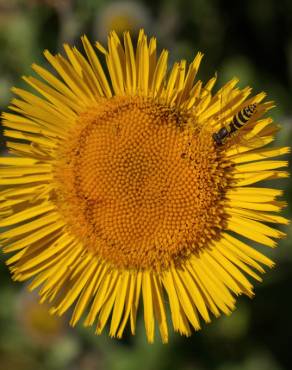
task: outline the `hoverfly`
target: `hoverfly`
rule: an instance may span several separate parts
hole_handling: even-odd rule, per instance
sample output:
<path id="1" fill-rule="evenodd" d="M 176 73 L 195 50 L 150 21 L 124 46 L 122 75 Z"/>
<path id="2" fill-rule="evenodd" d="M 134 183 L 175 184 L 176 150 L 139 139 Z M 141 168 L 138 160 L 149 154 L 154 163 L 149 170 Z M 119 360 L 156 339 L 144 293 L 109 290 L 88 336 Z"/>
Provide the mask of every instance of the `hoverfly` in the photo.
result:
<path id="1" fill-rule="evenodd" d="M 223 145 L 225 141 L 228 137 L 230 137 L 237 131 L 245 124 L 249 121 L 252 116 L 256 111 L 257 103 L 255 103 L 247 106 L 240 111 L 235 115 L 233 117 L 230 123 L 229 123 L 225 126 L 224 126 L 217 132 L 212 135 L 213 138 L 216 144 L 219 146 Z"/>

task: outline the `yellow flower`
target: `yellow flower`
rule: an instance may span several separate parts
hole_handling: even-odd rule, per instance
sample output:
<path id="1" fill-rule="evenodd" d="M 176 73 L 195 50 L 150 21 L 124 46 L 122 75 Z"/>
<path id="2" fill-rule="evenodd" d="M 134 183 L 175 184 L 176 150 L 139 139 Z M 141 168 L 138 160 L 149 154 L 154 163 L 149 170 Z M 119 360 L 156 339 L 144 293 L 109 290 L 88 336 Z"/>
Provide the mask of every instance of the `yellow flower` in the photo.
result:
<path id="1" fill-rule="evenodd" d="M 32 69 L 43 79 L 24 77 L 25 81 L 37 91 L 39 95 L 17 88 L 12 89 L 19 99 L 13 99 L 10 108 L 14 113 L 3 113 L 7 144 L 13 156 L 1 158 L 1 227 L 8 229 L 1 234 L 5 253 L 14 253 L 8 261 L 14 281 L 32 280 L 30 289 L 40 288 L 41 301 L 52 302 L 52 312 L 61 315 L 74 305 L 71 324 L 75 325 L 84 313 L 86 326 L 96 325 L 96 334 L 101 333 L 108 321 L 111 336 L 121 337 L 128 322 L 134 335 L 138 308 L 143 305 L 146 334 L 149 342 L 153 342 L 156 322 L 163 342 L 168 342 L 167 310 L 169 309 L 174 330 L 189 337 L 193 328 L 199 331 L 202 320 L 209 323 L 211 315 L 230 314 L 235 307 L 235 296 L 242 294 L 253 296 L 253 287 L 246 275 L 260 281 L 264 266 L 273 266 L 273 262 L 243 241 L 242 237 L 269 247 L 276 247 L 275 239 L 285 236 L 282 232 L 265 223 L 286 224 L 287 220 L 277 214 L 285 204 L 278 199 L 281 190 L 255 186 L 260 181 L 287 177 L 287 172 L 278 169 L 287 165 L 286 161 L 269 159 L 288 153 L 289 148 L 266 148 L 277 129 L 270 118 L 260 118 L 273 104 L 263 103 L 264 93 L 248 98 L 251 88 L 239 89 L 235 87 L 237 80 L 233 79 L 213 95 L 211 91 L 216 79 L 212 78 L 205 84 L 195 79 L 203 55 L 199 52 L 190 65 L 183 60 L 175 64 L 167 75 L 168 52 L 164 50 L 158 56 L 155 37 L 148 42 L 144 32 L 140 31 L 136 49 L 126 31 L 122 44 L 115 32 L 109 34 L 108 51 L 97 42 L 97 48 L 105 58 L 109 76 L 103 69 L 96 53 L 86 37 L 82 37 L 85 55 L 67 45 L 63 46 L 67 57 L 43 53 L 60 77 L 35 64 Z M 229 125 L 235 114 L 256 103 L 256 111 L 244 126 L 228 137 L 218 146 L 213 135 Z"/>
<path id="2" fill-rule="evenodd" d="M 137 36 L 140 27 L 146 29 L 152 26 L 153 28 L 152 20 L 148 8 L 143 4 L 144 3 L 126 0 L 121 0 L 117 2 L 106 2 L 99 10 L 94 23 L 94 33 L 100 41 L 106 40 L 109 32 L 114 29 L 118 35 L 122 35 L 125 30 L 129 31 L 133 38 Z"/>
<path id="3" fill-rule="evenodd" d="M 65 337 L 64 322 L 59 317 L 50 315 L 49 312 L 49 304 L 39 304 L 37 293 L 30 294 L 26 289 L 19 293 L 16 302 L 16 315 L 17 321 L 23 331 L 24 336 L 33 342 L 44 347 L 48 347 L 55 344 L 60 341 Z"/>

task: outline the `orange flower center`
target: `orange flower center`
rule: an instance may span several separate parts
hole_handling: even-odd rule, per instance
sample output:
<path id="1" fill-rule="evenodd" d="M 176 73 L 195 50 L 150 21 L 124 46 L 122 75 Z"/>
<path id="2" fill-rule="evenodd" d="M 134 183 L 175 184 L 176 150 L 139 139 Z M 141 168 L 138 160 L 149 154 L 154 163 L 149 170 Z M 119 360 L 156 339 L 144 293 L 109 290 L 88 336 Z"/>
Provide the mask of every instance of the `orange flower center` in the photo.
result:
<path id="1" fill-rule="evenodd" d="M 103 99 L 96 105 L 80 116 L 75 128 L 70 134 L 67 142 L 60 150 L 60 158 L 55 171 L 58 190 L 57 203 L 69 226 L 70 232 L 78 236 L 88 250 L 119 268 L 127 268 L 161 270 L 182 261 L 206 246 L 211 239 L 219 238 L 220 231 L 225 225 L 225 216 L 222 204 L 225 189 L 228 184 L 223 161 L 215 147 L 210 132 L 197 127 L 195 119 L 189 112 L 182 112 L 149 99 L 138 97 L 115 97 L 108 100 Z"/>

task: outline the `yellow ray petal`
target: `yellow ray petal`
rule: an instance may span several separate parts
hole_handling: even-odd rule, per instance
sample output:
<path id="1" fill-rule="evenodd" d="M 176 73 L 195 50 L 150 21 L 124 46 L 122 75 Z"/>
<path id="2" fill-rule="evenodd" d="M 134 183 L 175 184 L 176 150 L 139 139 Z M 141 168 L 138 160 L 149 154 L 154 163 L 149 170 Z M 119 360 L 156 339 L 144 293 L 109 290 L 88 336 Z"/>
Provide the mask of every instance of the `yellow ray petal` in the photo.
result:
<path id="1" fill-rule="evenodd" d="M 75 326 L 78 321 L 79 321 L 81 316 L 85 310 L 85 309 L 88 305 L 94 292 L 95 287 L 98 277 L 99 279 L 99 274 L 102 268 L 101 264 L 95 269 L 97 270 L 93 271 L 92 278 L 87 281 L 86 285 L 83 290 L 82 294 L 81 294 L 75 307 L 71 318 L 70 323 L 71 326 Z"/>
<path id="2" fill-rule="evenodd" d="M 155 70 L 157 59 L 157 44 L 156 39 L 155 37 L 151 37 L 149 44 L 149 86 L 151 86 L 153 81 L 153 78 Z"/>
<path id="3" fill-rule="evenodd" d="M 106 301 L 112 292 L 115 285 L 116 285 L 118 278 L 118 272 L 116 271 L 107 271 L 107 274 L 104 274 L 102 279 L 100 281 L 98 289 L 96 292 L 95 297 L 88 315 L 84 323 L 87 327 L 93 324 L 97 317 L 97 316 L 103 305 Z"/>
<path id="4" fill-rule="evenodd" d="M 142 281 L 142 273 L 143 272 L 139 271 L 137 273 L 136 285 L 135 287 L 133 300 L 131 308 L 130 317 L 131 331 L 133 335 L 135 334 L 136 324 L 136 319 L 138 307 L 139 306 L 140 296 Z"/>
<path id="5" fill-rule="evenodd" d="M 210 269 L 214 271 L 215 275 L 217 275 L 224 284 L 227 287 L 236 294 L 239 295 L 242 291 L 240 287 L 237 283 L 235 279 L 230 275 L 228 271 L 223 268 L 213 257 L 212 255 L 212 251 L 206 251 L 204 254 L 203 259 L 204 257 L 204 262 Z"/>
<path id="6" fill-rule="evenodd" d="M 235 163 L 241 163 L 255 161 L 263 160 L 267 158 L 280 156 L 283 155 L 290 153 L 290 148 L 288 147 L 282 147 L 278 148 L 270 148 L 258 149 L 246 154 L 244 154 L 236 155 L 232 157 L 232 161 Z"/>
<path id="7" fill-rule="evenodd" d="M 126 87 L 127 91 L 131 94 L 134 94 L 136 91 L 136 66 L 134 50 L 129 32 L 125 32 L 124 35 L 125 58 L 126 72 Z"/>
<path id="8" fill-rule="evenodd" d="M 282 208 L 286 206 L 286 203 L 277 201 L 265 203 L 258 203 L 254 202 L 240 201 L 237 198 L 236 200 L 232 200 L 228 201 L 228 206 L 230 206 L 230 208 L 238 208 L 255 210 L 262 211 L 273 212 L 277 212 L 281 211 Z"/>
<path id="9" fill-rule="evenodd" d="M 175 331 L 177 331 L 184 335 L 189 336 L 191 332 L 188 322 L 183 310 L 180 306 L 179 299 L 176 292 L 172 274 L 168 271 L 163 274 L 163 284 L 167 292 L 169 300 L 170 307 L 173 326 Z"/>
<path id="10" fill-rule="evenodd" d="M 111 89 L 107 80 L 107 79 L 100 62 L 92 46 L 86 36 L 85 35 L 81 38 L 83 45 L 84 49 L 86 53 L 92 68 L 96 76 L 100 86 L 103 91 L 105 96 L 109 99 L 112 95 Z"/>
<path id="11" fill-rule="evenodd" d="M 48 50 L 45 50 L 44 55 L 48 61 L 50 63 L 63 79 L 68 86 L 72 91 L 80 100 L 79 104 L 82 104 L 87 105 L 88 103 L 88 98 L 85 93 L 79 85 L 78 87 L 77 77 L 73 78 L 73 76 L 68 70 L 64 64 L 62 59 L 52 55 Z M 80 78 L 79 81 L 80 83 Z"/>
<path id="12" fill-rule="evenodd" d="M 220 312 L 217 307 L 214 301 L 213 294 L 213 292 L 209 290 L 209 286 L 208 284 L 209 278 L 206 282 L 203 277 L 198 274 L 196 267 L 194 269 L 194 263 L 190 262 L 192 263 L 186 265 L 187 271 L 190 273 L 194 280 L 197 284 L 204 297 L 206 304 L 210 310 L 216 317 L 220 317 Z"/>
<path id="13" fill-rule="evenodd" d="M 193 304 L 189 296 L 189 292 L 187 291 L 175 269 L 172 269 L 171 271 L 176 290 L 178 295 L 181 306 L 185 313 L 188 319 L 195 329 L 195 330 L 199 330 L 200 326 L 198 317 L 195 306 Z"/>
<path id="14" fill-rule="evenodd" d="M 65 296 L 61 303 L 55 309 L 58 314 L 61 315 L 72 305 L 79 295 L 83 290 L 88 280 L 89 281 L 92 277 L 92 276 L 96 269 L 97 265 L 97 261 L 94 259 L 87 268 L 80 276 L 76 282 L 72 286 L 69 291 Z"/>
<path id="15" fill-rule="evenodd" d="M 255 232 L 261 233 L 267 236 L 269 236 L 275 238 L 280 238 L 286 235 L 282 232 L 276 229 L 266 225 L 257 221 L 244 218 L 240 216 L 234 216 L 236 215 L 232 216 L 231 215 L 231 220 L 238 224 L 242 223 L 242 228 L 244 229 L 246 228 L 254 231 Z"/>
<path id="16" fill-rule="evenodd" d="M 258 269 L 260 269 L 263 274 L 264 271 L 257 264 L 252 262 L 252 260 L 247 258 L 243 256 L 238 253 L 234 253 L 232 249 L 228 248 L 228 244 L 225 239 L 221 239 L 221 244 L 219 247 L 221 254 L 223 255 L 235 265 L 239 267 L 241 270 L 245 272 L 256 280 L 258 281 L 262 281 L 262 278 L 248 267 L 247 263 Z M 242 256 L 244 259 L 244 261 L 242 261 Z"/>
<path id="17" fill-rule="evenodd" d="M 194 304 L 203 318 L 206 322 L 210 322 L 209 312 L 208 311 L 206 303 L 204 297 L 197 284 L 196 285 L 196 281 L 189 272 L 185 269 L 181 270 L 178 270 L 178 274 L 180 275 L 182 280 L 184 281 L 186 286 L 187 286 L 190 293 L 190 296 Z"/>
<path id="18" fill-rule="evenodd" d="M 129 287 L 130 278 L 130 274 L 128 271 L 124 271 L 119 277 L 118 284 L 117 282 L 118 287 L 112 315 L 111 323 L 110 328 L 110 335 L 115 337 L 121 320 L 125 305 L 125 301 Z"/>
<path id="19" fill-rule="evenodd" d="M 111 291 L 111 293 L 108 298 L 106 302 L 103 305 L 98 317 L 98 319 L 95 333 L 99 335 L 102 331 L 108 320 L 111 312 L 113 308 L 114 301 L 115 301 L 118 290 L 118 284 L 116 284 Z"/>
<path id="20" fill-rule="evenodd" d="M 158 325 L 162 340 L 163 344 L 168 342 L 168 329 L 166 313 L 163 294 L 162 285 L 158 278 L 154 275 L 151 276 L 152 280 L 152 287 L 154 312 Z"/>
<path id="21" fill-rule="evenodd" d="M 54 266 L 38 275 L 29 286 L 29 289 L 32 290 L 45 282 L 46 282 L 42 288 L 39 294 L 43 294 L 57 284 L 58 282 L 65 273 L 68 272 L 68 266 L 80 255 L 82 248 L 75 245 L 72 246 L 76 247 L 70 251 L 72 253 L 67 252 L 63 259 L 62 259 L 56 264 Z"/>
<path id="22" fill-rule="evenodd" d="M 258 271 L 262 273 L 266 272 L 265 271 L 259 264 L 247 255 L 240 250 L 235 247 L 227 238 L 223 237 L 220 242 L 223 247 L 224 248 L 230 253 L 231 253 L 238 259 L 244 263 L 254 268 Z M 220 247 L 220 250 L 222 250 L 222 247 Z M 233 260 L 229 258 L 231 261 Z M 226 257 L 228 258 L 227 254 Z"/>
<path id="23" fill-rule="evenodd" d="M 13 167 L 1 168 L 0 171 L 1 176 L 6 177 L 19 177 L 25 175 L 31 174 L 35 174 L 40 173 L 38 174 L 46 173 L 50 173 L 52 170 L 52 166 L 49 164 L 39 164 L 38 166 L 34 166 L 28 167 L 30 166 L 21 167 L 17 166 Z"/>
<path id="24" fill-rule="evenodd" d="M 54 233 L 58 230 L 64 226 L 64 222 L 60 220 L 58 222 L 51 224 L 50 225 L 37 230 L 37 231 L 32 234 L 27 235 L 29 236 L 24 237 L 20 240 L 5 247 L 4 248 L 4 252 L 7 253 L 21 249 L 37 241 L 47 235 Z M 42 258 L 42 255 L 38 255 L 35 259 L 31 259 L 28 264 L 37 263 L 39 262 L 35 262 Z M 24 265 L 23 264 L 22 268 L 30 268 Z"/>
<path id="25" fill-rule="evenodd" d="M 167 69 L 168 52 L 167 50 L 163 50 L 158 59 L 153 77 L 153 79 L 152 84 L 150 89 L 151 93 L 151 96 L 154 97 L 159 96 L 162 86 L 163 80 L 164 80 Z"/>
<path id="26" fill-rule="evenodd" d="M 260 171 L 271 170 L 283 167 L 287 167 L 289 162 L 285 161 L 281 161 L 273 160 L 275 161 L 270 161 L 266 160 L 268 161 L 261 161 L 253 162 L 246 164 L 238 165 L 234 168 L 236 168 L 236 172 L 253 172 Z"/>
<path id="27" fill-rule="evenodd" d="M 189 66 L 187 74 L 184 81 L 182 89 L 178 97 L 177 102 L 178 105 L 182 105 L 189 97 L 190 92 L 193 86 L 194 81 L 198 71 L 203 55 L 202 53 L 198 53 L 192 62 Z"/>
<path id="28" fill-rule="evenodd" d="M 74 102 L 75 108 L 76 110 L 80 106 L 82 106 L 82 103 L 69 87 L 67 86 L 57 78 L 50 72 L 48 71 L 44 68 L 36 64 L 32 64 L 32 69 L 55 89 L 60 92 L 60 95 L 62 95 L 67 99 L 65 99 L 67 104 L 68 101 Z M 28 77 L 27 82 L 29 83 L 39 81 L 32 77 Z M 46 85 L 42 84 L 40 85 L 36 85 L 43 89 L 45 89 Z M 68 106 L 70 107 L 72 103 L 69 103 Z"/>
<path id="29" fill-rule="evenodd" d="M 224 256 L 222 255 L 218 249 L 214 248 L 211 253 L 213 257 L 222 267 L 224 269 L 236 280 L 238 285 L 240 286 L 243 293 L 246 294 L 251 297 L 253 296 L 253 287 L 252 285 L 245 276 L 241 273 L 239 269 Z"/>
<path id="30" fill-rule="evenodd" d="M 57 106 L 59 110 L 65 112 L 67 116 L 72 118 L 76 117 L 76 113 L 81 113 L 81 108 L 73 99 L 68 97 L 57 91 L 53 88 L 33 77 L 29 76 L 30 77 L 24 77 L 24 80 L 37 91 L 46 98 L 52 103 Z M 69 120 L 68 123 L 69 125 Z"/>
<path id="31" fill-rule="evenodd" d="M 238 215 L 242 217 L 252 219 L 258 221 L 268 222 L 278 224 L 285 224 L 285 225 L 289 224 L 289 220 L 281 216 L 276 215 L 268 213 L 261 212 L 257 212 L 249 210 L 238 208 L 231 208 L 229 211 L 231 214 Z"/>
<path id="32" fill-rule="evenodd" d="M 0 223 L 0 227 L 4 227 L 16 224 L 30 219 L 36 216 L 42 215 L 51 211 L 54 210 L 55 206 L 51 204 L 44 204 L 36 206 L 35 206 L 20 212 L 16 213 L 11 216 L 6 218 L 5 220 L 1 220 Z"/>
<path id="33" fill-rule="evenodd" d="M 201 281 L 205 288 L 209 290 L 212 296 L 212 298 L 217 307 L 223 312 L 228 315 L 235 307 L 234 304 L 235 300 L 229 291 L 213 272 L 213 271 L 206 268 L 204 257 L 201 257 L 197 262 L 197 266 L 191 266 L 197 271 L 197 275 L 200 276 Z"/>
<path id="34" fill-rule="evenodd" d="M 142 292 L 143 296 L 144 314 L 145 327 L 146 331 L 147 339 L 151 344 L 154 340 L 154 317 L 153 306 L 152 287 L 150 274 L 148 271 L 144 271 L 142 277 Z"/>
<path id="35" fill-rule="evenodd" d="M 51 173 L 49 174 L 42 174 L 31 176 L 25 176 L 16 178 L 12 177 L 4 177 L 0 179 L 0 185 L 8 185 L 29 184 L 44 183 L 51 182 L 53 178 L 52 174 Z M 1 225 L 1 220 L 0 223 Z"/>
<path id="36" fill-rule="evenodd" d="M 259 172 L 237 173 L 235 173 L 233 177 L 235 181 L 234 186 L 244 186 L 253 184 L 259 182 L 259 181 L 276 179 L 289 177 L 289 176 L 288 172 L 284 171 L 259 171 Z"/>
<path id="37" fill-rule="evenodd" d="M 258 261 L 258 262 L 268 266 L 270 268 L 274 266 L 274 262 L 253 248 L 249 246 L 241 241 L 226 233 L 224 233 L 224 237 L 229 243 L 229 248 L 231 248 L 234 250 L 238 251 L 242 251 L 243 256 L 244 255 L 249 256 L 254 260 Z"/>
<path id="38" fill-rule="evenodd" d="M 17 166 L 32 166 L 38 163 L 39 162 L 35 159 L 22 157 L 0 157 L 0 165 Z"/>
<path id="39" fill-rule="evenodd" d="M 118 331 L 117 334 L 117 338 L 121 338 L 124 331 L 126 325 L 128 321 L 131 310 L 132 305 L 134 301 L 134 295 L 136 283 L 136 273 L 132 272 L 130 274 L 129 288 L 128 286 L 127 294 L 125 300 L 125 304 L 124 315 Z"/>

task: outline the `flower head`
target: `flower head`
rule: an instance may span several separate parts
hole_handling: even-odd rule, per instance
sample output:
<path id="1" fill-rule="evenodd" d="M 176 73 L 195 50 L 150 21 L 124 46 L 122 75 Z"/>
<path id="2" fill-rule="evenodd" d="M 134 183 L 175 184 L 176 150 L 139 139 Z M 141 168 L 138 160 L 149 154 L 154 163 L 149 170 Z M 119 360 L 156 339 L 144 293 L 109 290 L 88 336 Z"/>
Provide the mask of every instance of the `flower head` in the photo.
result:
<path id="1" fill-rule="evenodd" d="M 122 0 L 118 2 L 107 2 L 100 8 L 95 21 L 94 29 L 94 33 L 99 40 L 103 41 L 107 39 L 108 33 L 114 29 L 117 35 L 122 35 L 125 30 L 129 31 L 134 38 L 138 33 L 140 28 L 148 29 L 153 24 L 149 10 L 143 3 L 129 0 Z"/>
<path id="2" fill-rule="evenodd" d="M 65 336 L 64 321 L 59 317 L 49 314 L 49 306 L 47 303 L 39 304 L 38 296 L 36 292 L 32 293 L 29 292 L 25 289 L 19 293 L 16 302 L 16 315 L 17 321 L 23 331 L 24 336 L 29 338 L 29 342 L 33 342 L 44 347 L 49 347 L 53 345 Z"/>
<path id="3" fill-rule="evenodd" d="M 42 78 L 24 77 L 25 81 L 37 91 L 38 95 L 16 88 L 12 89 L 19 98 L 13 99 L 10 108 L 14 113 L 3 113 L 7 144 L 13 157 L 1 158 L 1 227 L 9 228 L 2 235 L 5 253 L 14 253 L 8 262 L 14 280 L 23 281 L 32 278 L 31 289 L 39 288 L 40 300 L 52 302 L 52 312 L 61 315 L 74 305 L 71 324 L 75 325 L 84 313 L 86 326 L 96 325 L 96 333 L 100 333 L 109 321 L 111 336 L 121 337 L 128 321 L 135 334 L 137 310 L 142 301 L 147 339 L 153 342 L 156 322 L 163 342 L 168 340 L 167 310 L 169 309 L 174 330 L 188 336 L 193 328 L 200 329 L 202 319 L 209 323 L 211 315 L 230 314 L 235 306 L 235 296 L 242 294 L 253 295 L 253 286 L 246 276 L 259 280 L 264 266 L 272 266 L 273 262 L 252 247 L 242 238 L 271 247 L 276 247 L 275 239 L 283 237 L 283 233 L 267 223 L 286 224 L 287 220 L 277 214 L 285 204 L 277 199 L 282 191 L 256 185 L 260 181 L 287 177 L 287 172 L 278 169 L 287 166 L 287 161 L 269 159 L 289 152 L 288 148 L 267 148 L 277 129 L 270 118 L 260 118 L 273 104 L 264 101 L 264 93 L 249 98 L 250 88 L 238 89 L 234 78 L 213 95 L 214 77 L 205 84 L 195 78 L 203 55 L 198 53 L 190 65 L 183 60 L 175 64 L 167 75 L 168 52 L 164 50 L 158 56 L 155 37 L 149 40 L 141 30 L 135 49 L 127 31 L 122 43 L 114 31 L 108 37 L 108 51 L 97 42 L 97 49 L 105 57 L 108 73 L 103 70 L 99 57 L 86 37 L 82 37 L 85 55 L 68 45 L 64 46 L 66 57 L 45 52 L 45 56 L 60 77 L 35 64 L 32 69 Z M 222 139 L 222 145 L 214 140 L 214 133 Z M 223 140 L 222 127 L 228 131 Z"/>

